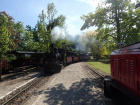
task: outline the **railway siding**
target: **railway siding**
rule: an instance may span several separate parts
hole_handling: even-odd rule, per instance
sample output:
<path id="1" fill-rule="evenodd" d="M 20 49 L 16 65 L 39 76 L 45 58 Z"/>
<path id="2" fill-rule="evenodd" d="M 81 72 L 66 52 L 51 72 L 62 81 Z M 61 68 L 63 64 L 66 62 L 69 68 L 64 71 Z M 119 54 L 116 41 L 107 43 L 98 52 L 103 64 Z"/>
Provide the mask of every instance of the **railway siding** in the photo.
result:
<path id="1" fill-rule="evenodd" d="M 7 100 L 13 96 L 17 93 L 19 92 L 31 83 L 36 80 L 39 75 L 41 75 L 40 72 L 35 72 L 31 73 L 25 76 L 17 78 L 18 79 L 12 79 L 14 80 L 10 79 L 12 80 L 7 80 L 0 83 L 0 89 L 1 87 L 0 92 L 0 105 Z"/>

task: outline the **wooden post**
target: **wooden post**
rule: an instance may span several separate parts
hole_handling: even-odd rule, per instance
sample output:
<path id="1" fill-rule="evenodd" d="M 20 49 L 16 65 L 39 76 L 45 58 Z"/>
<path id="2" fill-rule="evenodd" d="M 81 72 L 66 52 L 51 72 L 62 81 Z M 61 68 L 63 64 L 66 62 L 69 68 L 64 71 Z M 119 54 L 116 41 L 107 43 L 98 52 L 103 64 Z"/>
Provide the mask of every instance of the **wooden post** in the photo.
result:
<path id="1" fill-rule="evenodd" d="M 1 82 L 2 70 L 2 54 L 0 54 L 0 80 Z"/>

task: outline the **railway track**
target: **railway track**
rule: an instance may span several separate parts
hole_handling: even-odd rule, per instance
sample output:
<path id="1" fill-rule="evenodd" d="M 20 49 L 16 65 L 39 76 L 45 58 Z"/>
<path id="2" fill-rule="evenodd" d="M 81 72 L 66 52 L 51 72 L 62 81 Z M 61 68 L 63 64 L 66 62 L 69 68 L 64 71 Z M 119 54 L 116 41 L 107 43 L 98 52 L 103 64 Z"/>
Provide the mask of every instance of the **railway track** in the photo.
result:
<path id="1" fill-rule="evenodd" d="M 45 76 L 42 76 L 38 77 L 33 81 L 28 84 L 25 88 L 19 90 L 17 93 L 12 95 L 8 98 L 2 100 L 2 102 L 0 102 L 0 105 L 22 105 L 31 97 L 33 93 L 39 89 L 39 87 L 43 86 L 48 80 L 49 78 L 49 76 L 43 77 Z"/>
<path id="2" fill-rule="evenodd" d="M 37 77 L 34 81 L 30 83 L 24 88 L 19 91 L 15 94 L 14 94 L 8 98 L 1 101 L 3 102 L 0 102 L 0 105 L 20 105 L 18 104 L 22 105 L 31 97 L 33 93 L 36 93 L 34 92 L 38 90 L 37 89 L 48 81 L 49 77 L 49 76 L 44 77 L 44 76 L 40 77 Z M 86 69 L 87 71 L 88 69 L 88 73 L 95 78 L 99 78 L 98 81 L 100 84 L 101 88 L 103 88 L 103 82 L 105 75 L 100 74 L 99 72 L 95 71 L 92 69 L 87 65 L 82 65 L 82 67 Z"/>
<path id="3" fill-rule="evenodd" d="M 104 86 L 104 77 L 107 75 L 104 75 L 92 69 L 87 65 L 84 65 L 83 68 L 84 68 L 89 71 L 87 72 L 94 78 L 98 78 L 97 82 L 100 84 L 101 88 L 105 87 Z"/>
<path id="4" fill-rule="evenodd" d="M 98 78 L 97 82 L 98 82 L 101 88 L 104 89 L 104 79 L 106 76 L 110 76 L 109 75 L 105 75 L 100 73 L 97 71 L 92 69 L 87 65 L 85 65 L 84 68 L 88 70 L 91 75 L 95 78 Z M 116 99 L 116 101 L 115 98 L 113 101 L 113 105 L 129 105 L 129 103 L 127 103 L 123 100 L 121 100 L 121 101 Z M 105 104 L 103 101 L 104 105 L 106 105 L 108 104 Z M 132 105 L 134 105 L 133 103 Z M 131 105 L 131 104 L 130 103 L 130 105 Z"/>

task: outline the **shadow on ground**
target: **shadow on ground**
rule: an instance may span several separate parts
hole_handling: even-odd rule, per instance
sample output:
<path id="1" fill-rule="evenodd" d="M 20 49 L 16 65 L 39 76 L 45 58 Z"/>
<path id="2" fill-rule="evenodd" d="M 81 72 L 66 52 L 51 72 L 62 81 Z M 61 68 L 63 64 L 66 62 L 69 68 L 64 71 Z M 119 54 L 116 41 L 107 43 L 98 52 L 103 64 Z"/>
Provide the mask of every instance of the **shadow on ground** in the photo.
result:
<path id="1" fill-rule="evenodd" d="M 103 91 L 101 91 L 100 86 L 97 82 L 98 81 L 96 80 L 100 78 L 94 79 L 87 78 L 85 79 L 81 79 L 81 81 L 73 83 L 70 87 L 71 88 L 67 89 L 66 88 L 64 84 L 58 84 L 54 86 L 51 88 L 47 88 L 44 93 L 39 92 L 38 94 L 45 94 L 46 99 L 44 100 L 44 104 L 53 105 L 59 105 L 57 104 L 64 105 L 114 105 L 112 104 L 108 104 L 110 103 L 105 104 L 107 101 L 105 103 L 105 99 L 103 95 Z"/>

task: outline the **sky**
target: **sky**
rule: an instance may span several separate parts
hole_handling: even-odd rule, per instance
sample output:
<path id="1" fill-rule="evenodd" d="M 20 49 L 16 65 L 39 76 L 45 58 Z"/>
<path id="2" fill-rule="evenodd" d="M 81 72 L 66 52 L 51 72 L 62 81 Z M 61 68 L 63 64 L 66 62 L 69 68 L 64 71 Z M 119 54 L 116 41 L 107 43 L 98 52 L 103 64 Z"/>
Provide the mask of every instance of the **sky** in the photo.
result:
<path id="1" fill-rule="evenodd" d="M 92 27 L 87 30 L 81 31 L 80 29 L 84 23 L 84 21 L 80 19 L 80 15 L 81 17 L 84 13 L 85 15 L 88 14 L 90 12 L 94 12 L 96 8 L 99 1 L 99 0 L 63 0 L 0 0 L 0 12 L 3 11 L 4 11 L 14 18 L 16 23 L 17 22 L 19 21 L 23 22 L 24 26 L 29 25 L 33 27 L 37 24 L 38 16 L 44 8 L 44 10 L 46 10 L 48 3 L 52 3 L 53 2 L 58 12 L 57 11 L 57 16 L 61 14 L 65 16 L 66 16 L 66 22 L 67 32 L 72 35 L 75 35 L 80 34 L 83 32 L 91 30 L 95 30 L 97 28 L 93 27 Z"/>
<path id="2" fill-rule="evenodd" d="M 58 12 L 57 11 L 57 16 L 61 14 L 65 16 L 66 16 L 66 22 L 67 32 L 72 35 L 75 35 L 80 34 L 87 31 L 91 30 L 95 30 L 97 28 L 95 27 L 90 27 L 90 28 L 83 31 L 80 30 L 82 26 L 84 23 L 84 21 L 79 18 L 84 14 L 85 15 L 86 15 L 90 12 L 92 12 L 94 13 L 99 2 L 99 0 L 0 0 L 0 12 L 3 11 L 4 11 L 14 18 L 16 22 L 20 21 L 23 22 L 24 26 L 29 25 L 34 28 L 37 23 L 38 17 L 38 16 L 44 8 L 44 10 L 46 10 L 48 3 L 52 3 L 53 2 Z"/>

